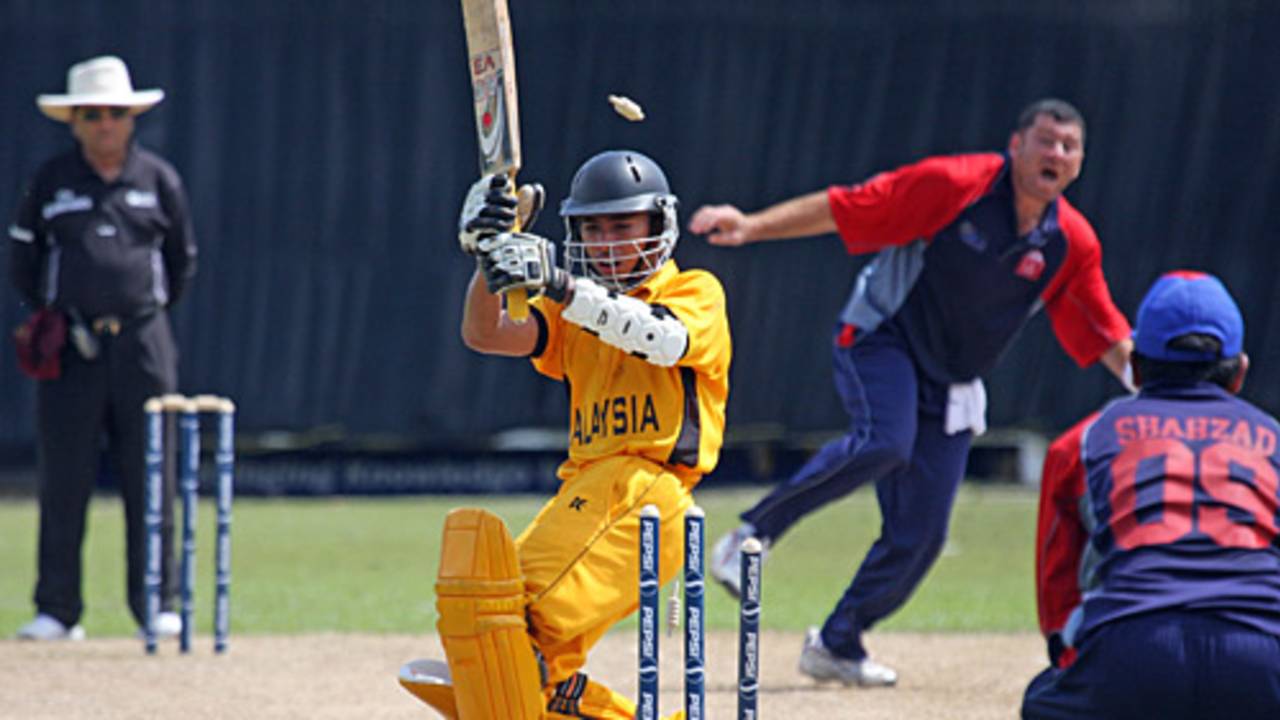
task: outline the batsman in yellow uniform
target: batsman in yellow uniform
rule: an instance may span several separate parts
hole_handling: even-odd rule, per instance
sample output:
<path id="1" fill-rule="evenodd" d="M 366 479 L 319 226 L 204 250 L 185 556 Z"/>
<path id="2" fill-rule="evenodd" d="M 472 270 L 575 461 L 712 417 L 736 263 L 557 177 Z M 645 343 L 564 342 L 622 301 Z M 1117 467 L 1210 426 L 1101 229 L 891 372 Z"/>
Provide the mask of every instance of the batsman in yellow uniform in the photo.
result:
<path id="1" fill-rule="evenodd" d="M 673 579 L 682 562 L 682 514 L 692 503 L 691 489 L 716 464 L 722 440 L 731 346 L 723 290 L 718 280 L 706 271 L 681 271 L 670 257 L 679 235 L 676 204 L 663 171 L 653 160 L 635 151 L 606 151 L 579 167 L 560 212 L 566 224 L 563 265 L 554 262 L 554 246 L 538 235 L 510 231 L 520 210 L 507 177 L 482 178 L 470 191 L 459 222 L 462 249 L 479 258 L 463 311 L 462 336 L 471 349 L 488 354 L 528 357 L 538 372 L 567 384 L 570 399 L 569 458 L 559 467 L 560 489 L 513 543 L 499 519 L 479 509 L 454 510 L 447 521 L 437 588 L 438 629 L 448 657 L 449 678 L 407 665 L 401 680 L 409 690 L 452 718 L 507 720 L 547 717 L 633 718 L 634 703 L 582 674 L 588 651 L 609 628 L 638 608 L 638 527 L 641 507 L 654 504 L 661 511 L 660 581 Z M 536 295 L 528 323 L 514 323 L 503 311 L 500 293 L 517 287 Z M 519 194 L 539 204 L 542 191 L 528 187 Z"/>

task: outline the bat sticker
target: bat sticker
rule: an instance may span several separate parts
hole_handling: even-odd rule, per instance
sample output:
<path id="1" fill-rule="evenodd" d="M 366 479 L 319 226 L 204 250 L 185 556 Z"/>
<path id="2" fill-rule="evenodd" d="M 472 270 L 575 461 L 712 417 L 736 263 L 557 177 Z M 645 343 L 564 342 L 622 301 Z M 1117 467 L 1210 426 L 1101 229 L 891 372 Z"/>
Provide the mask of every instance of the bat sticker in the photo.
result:
<path id="1" fill-rule="evenodd" d="M 505 132 L 506 114 L 504 106 L 504 78 L 499 61 L 500 50 L 496 48 L 474 56 L 472 62 L 473 97 L 476 103 L 475 113 L 482 161 L 487 165 L 496 163 L 502 154 Z"/>

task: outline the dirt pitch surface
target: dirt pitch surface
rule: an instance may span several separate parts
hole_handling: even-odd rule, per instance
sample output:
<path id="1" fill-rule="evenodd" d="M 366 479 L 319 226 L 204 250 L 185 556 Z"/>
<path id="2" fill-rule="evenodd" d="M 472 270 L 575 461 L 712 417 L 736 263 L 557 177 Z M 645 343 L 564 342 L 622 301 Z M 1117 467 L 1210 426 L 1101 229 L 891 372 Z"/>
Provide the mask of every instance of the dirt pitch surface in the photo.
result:
<path id="1" fill-rule="evenodd" d="M 190 656 L 180 656 L 174 642 L 164 644 L 156 657 L 145 656 L 140 641 L 128 639 L 89 640 L 77 643 L 30 643 L 0 640 L 0 717 L 30 720 L 88 718 L 105 720 L 168 717 L 246 720 L 295 718 L 322 719 L 415 719 L 436 717 L 435 713 L 402 690 L 395 681 L 400 663 L 416 657 L 443 657 L 435 636 L 311 635 L 234 637 L 227 656 L 214 656 L 209 637 L 200 636 Z M 891 689 L 864 689 L 815 684 L 795 670 L 802 639 L 795 633 L 766 633 L 762 640 L 760 717 L 786 720 L 882 718 L 946 718 L 954 720 L 1016 717 L 1022 690 L 1044 662 L 1041 642 L 1034 634 L 936 634 L 874 633 L 867 641 L 878 659 L 900 670 L 899 686 Z M 710 719 L 735 717 L 737 633 L 727 632 L 708 636 L 707 706 Z M 607 636 L 591 655 L 588 671 L 626 694 L 635 693 L 636 641 L 632 633 L 617 630 Z M 678 635 L 662 638 L 662 715 L 681 708 L 681 642 Z"/>

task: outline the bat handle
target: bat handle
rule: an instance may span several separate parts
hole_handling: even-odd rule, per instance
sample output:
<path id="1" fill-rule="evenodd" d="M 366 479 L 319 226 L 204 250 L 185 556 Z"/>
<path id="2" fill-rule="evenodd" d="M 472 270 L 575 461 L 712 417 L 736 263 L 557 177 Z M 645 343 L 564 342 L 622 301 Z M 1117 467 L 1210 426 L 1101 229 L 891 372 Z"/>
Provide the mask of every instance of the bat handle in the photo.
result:
<path id="1" fill-rule="evenodd" d="M 505 291 L 504 295 L 506 302 L 506 310 L 509 317 L 517 323 L 524 323 L 528 318 L 529 314 L 527 292 L 522 288 L 518 288 Z"/>
<path id="2" fill-rule="evenodd" d="M 507 314 L 514 322 L 522 324 L 527 321 L 529 315 L 528 302 L 528 295 L 526 289 L 516 288 L 504 292 Z M 521 231 L 525 223 L 520 219 L 528 216 L 531 211 L 529 206 L 519 208 L 513 230 L 517 232 Z M 516 172 L 514 168 L 509 172 L 512 186 L 516 188 L 515 176 Z M 532 202 L 534 198 L 530 198 L 525 202 Z"/>

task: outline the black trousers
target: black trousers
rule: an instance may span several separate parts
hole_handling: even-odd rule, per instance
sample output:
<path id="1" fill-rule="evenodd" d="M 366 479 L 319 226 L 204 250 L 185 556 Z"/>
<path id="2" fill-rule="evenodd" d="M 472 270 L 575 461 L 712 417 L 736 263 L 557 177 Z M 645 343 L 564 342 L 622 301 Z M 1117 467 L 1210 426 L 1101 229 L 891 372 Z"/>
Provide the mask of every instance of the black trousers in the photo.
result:
<path id="1" fill-rule="evenodd" d="M 61 378 L 40 382 L 37 393 L 37 427 L 39 439 L 39 526 L 38 575 L 34 599 L 38 611 L 52 616 L 68 626 L 78 623 L 83 612 L 82 581 L 82 551 L 88 504 L 98 477 L 103 450 L 119 483 L 125 511 L 127 554 L 127 604 L 140 627 L 145 619 L 145 399 L 176 390 L 178 353 L 166 313 L 159 312 L 125 324 L 118 335 L 100 335 L 101 353 L 93 362 L 84 360 L 69 343 L 63 354 Z M 172 482 L 167 482 L 162 514 L 163 570 L 162 607 L 170 609 L 176 580 L 172 549 L 173 523 Z"/>

